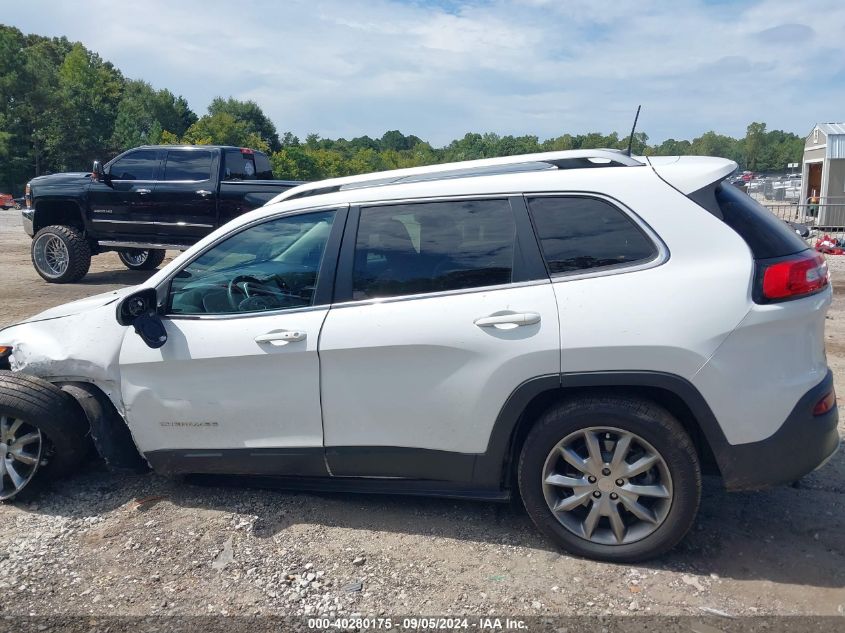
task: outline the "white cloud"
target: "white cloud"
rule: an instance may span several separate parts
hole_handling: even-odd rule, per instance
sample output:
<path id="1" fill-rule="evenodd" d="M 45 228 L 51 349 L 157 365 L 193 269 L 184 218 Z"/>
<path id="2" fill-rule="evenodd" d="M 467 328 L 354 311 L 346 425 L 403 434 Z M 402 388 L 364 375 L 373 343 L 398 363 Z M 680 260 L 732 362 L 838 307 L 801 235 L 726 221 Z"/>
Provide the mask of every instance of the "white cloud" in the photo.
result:
<path id="1" fill-rule="evenodd" d="M 216 95 L 255 99 L 281 130 L 330 136 L 379 135 L 395 127 L 441 144 L 472 130 L 553 136 L 566 132 L 626 130 L 638 102 L 645 105 L 640 127 L 654 139 L 692 137 L 710 129 L 739 136 L 751 120 L 802 133 L 818 120 L 845 120 L 845 40 L 845 5 L 834 0 L 799 3 L 783 0 L 731 3 L 588 0 L 474 0 L 463 3 L 385 0 L 246 1 L 240 4 L 192 0 L 116 4 L 102 0 L 60 3 L 34 0 L 7 7 L 3 20 L 25 31 L 79 40 L 116 64 L 126 74 L 185 95 L 199 114 Z"/>

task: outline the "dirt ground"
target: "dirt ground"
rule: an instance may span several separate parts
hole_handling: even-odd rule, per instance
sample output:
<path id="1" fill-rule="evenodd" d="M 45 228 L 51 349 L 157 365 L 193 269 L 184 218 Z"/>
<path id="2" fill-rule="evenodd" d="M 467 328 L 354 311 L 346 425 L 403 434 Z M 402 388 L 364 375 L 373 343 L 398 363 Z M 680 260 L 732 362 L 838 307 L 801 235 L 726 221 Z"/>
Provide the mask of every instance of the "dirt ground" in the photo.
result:
<path id="1" fill-rule="evenodd" d="M 792 487 L 732 494 L 721 491 L 718 480 L 707 480 L 698 520 L 685 541 L 672 553 L 646 565 L 622 566 L 587 561 L 563 554 L 537 534 L 527 517 L 514 506 L 431 499 L 331 494 L 321 495 L 194 485 L 155 476 L 115 476 L 94 462 L 79 476 L 54 484 L 32 502 L 0 505 L 0 620 L 8 616 L 59 613 L 83 615 L 338 614 L 429 614 L 574 615 L 629 614 L 710 615 L 789 614 L 845 615 L 845 451 L 840 451 L 829 464 Z M 113 253 L 95 258 L 90 274 L 78 285 L 45 284 L 31 268 L 28 237 L 23 233 L 17 211 L 0 211 L 0 327 L 63 302 L 142 281 L 146 275 L 126 271 Z M 836 297 L 827 322 L 828 353 L 840 395 L 845 392 L 845 261 L 830 257 Z"/>

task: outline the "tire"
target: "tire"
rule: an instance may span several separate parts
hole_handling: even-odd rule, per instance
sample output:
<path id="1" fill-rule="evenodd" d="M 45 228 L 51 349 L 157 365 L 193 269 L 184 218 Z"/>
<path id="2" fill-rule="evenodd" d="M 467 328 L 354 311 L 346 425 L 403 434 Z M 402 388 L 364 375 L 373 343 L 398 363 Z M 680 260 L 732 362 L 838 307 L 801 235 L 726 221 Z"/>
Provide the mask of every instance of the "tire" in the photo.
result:
<path id="1" fill-rule="evenodd" d="M 153 249 L 147 250 L 132 249 L 128 250 L 118 251 L 118 255 L 122 263 L 130 270 L 154 270 L 161 264 L 165 257 L 166 251 L 162 249 Z"/>
<path id="2" fill-rule="evenodd" d="M 541 532 L 564 549 L 578 556 L 613 562 L 634 562 L 658 556 L 673 548 L 686 534 L 694 522 L 701 495 L 701 471 L 696 450 L 690 438 L 676 419 L 665 409 L 651 402 L 631 397 L 614 396 L 572 399 L 547 410 L 538 420 L 527 436 L 521 451 L 517 474 L 519 488 L 526 511 Z M 601 453 L 601 469 L 590 457 L 589 443 Z M 625 459 L 618 462 L 612 458 L 617 447 Z M 635 473 L 655 459 L 649 469 Z M 598 443 L 588 442 L 590 434 Z"/>
<path id="3" fill-rule="evenodd" d="M 72 397 L 50 383 L 35 377 L 0 370 L 0 444 L 3 448 L 0 470 L 0 501 L 24 498 L 35 493 L 41 483 L 50 479 L 65 477 L 73 472 L 92 453 L 88 424 L 79 407 Z M 8 443 L 13 430 L 18 447 L 17 456 L 12 456 L 15 446 Z M 8 467 L 11 462 L 18 481 L 14 480 Z M 29 438 L 29 443 L 24 445 L 19 442 Z M 31 437 L 39 434 L 37 442 Z"/>
<path id="4" fill-rule="evenodd" d="M 37 232 L 33 239 L 31 247 L 31 256 L 34 267 L 40 276 L 49 283 L 72 283 L 80 280 L 86 275 L 90 267 L 91 259 L 91 248 L 80 230 L 74 227 L 59 225 L 51 225 L 43 228 Z"/>

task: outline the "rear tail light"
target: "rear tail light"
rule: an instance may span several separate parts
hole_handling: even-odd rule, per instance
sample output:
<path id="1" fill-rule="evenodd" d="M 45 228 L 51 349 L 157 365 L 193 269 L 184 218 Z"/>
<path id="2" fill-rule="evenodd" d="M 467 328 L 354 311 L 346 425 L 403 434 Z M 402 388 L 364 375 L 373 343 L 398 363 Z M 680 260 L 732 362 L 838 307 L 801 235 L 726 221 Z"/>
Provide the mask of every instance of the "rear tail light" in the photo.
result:
<path id="1" fill-rule="evenodd" d="M 836 398 L 835 389 L 827 393 L 815 406 L 813 410 L 813 415 L 818 416 L 823 415 L 828 412 L 836 406 Z"/>
<path id="2" fill-rule="evenodd" d="M 31 190 L 31 186 L 28 182 L 25 187 L 25 205 L 27 209 L 31 209 L 32 197 Z"/>
<path id="3" fill-rule="evenodd" d="M 829 274 L 825 258 L 822 254 L 808 249 L 797 254 L 773 260 L 757 261 L 755 300 L 759 303 L 769 303 L 796 299 L 819 292 L 829 285 Z"/>
<path id="4" fill-rule="evenodd" d="M 240 148 L 240 152 L 245 155 L 250 155 L 254 154 L 254 151 L 252 149 L 248 148 Z"/>

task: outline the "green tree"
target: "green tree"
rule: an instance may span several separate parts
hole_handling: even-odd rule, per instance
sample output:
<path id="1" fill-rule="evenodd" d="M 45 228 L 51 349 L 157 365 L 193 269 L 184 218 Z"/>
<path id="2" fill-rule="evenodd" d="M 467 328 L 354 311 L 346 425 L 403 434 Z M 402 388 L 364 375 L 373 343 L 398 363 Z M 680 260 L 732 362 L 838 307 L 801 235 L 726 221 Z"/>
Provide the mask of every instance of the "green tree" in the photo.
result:
<path id="1" fill-rule="evenodd" d="M 747 127 L 744 145 L 744 150 L 745 164 L 748 170 L 757 171 L 759 167 L 759 160 L 763 151 L 766 140 L 766 123 L 751 122 Z"/>
<path id="2" fill-rule="evenodd" d="M 230 97 L 226 99 L 217 96 L 208 107 L 208 114 L 213 117 L 218 115 L 227 114 L 245 126 L 247 134 L 255 134 L 263 138 L 272 151 L 278 151 L 281 147 L 281 143 L 274 125 L 261 109 L 256 102 L 250 100 L 246 101 L 240 101 Z"/>
<path id="3" fill-rule="evenodd" d="M 694 155 L 713 156 L 717 156 L 731 159 L 736 161 L 739 165 L 744 165 L 742 150 L 737 140 L 730 137 L 718 134 L 712 130 L 691 141 L 690 154 Z"/>
<path id="4" fill-rule="evenodd" d="M 121 99 L 118 103 L 111 143 L 116 151 L 122 151 L 139 145 L 160 143 L 165 131 L 178 137 L 182 136 L 190 125 L 196 121 L 196 117 L 187 106 L 187 102 L 181 97 L 176 97 L 168 90 L 155 91 L 148 83 L 129 79 L 125 84 Z"/>
<path id="5" fill-rule="evenodd" d="M 323 177 L 315 160 L 305 148 L 299 145 L 284 147 L 271 155 L 270 159 L 273 172 L 275 177 L 281 179 L 304 180 L 316 180 Z"/>
<path id="6" fill-rule="evenodd" d="M 226 112 L 221 112 L 216 114 L 203 116 L 184 133 L 183 141 L 190 144 L 210 144 L 240 146 L 247 147 L 247 140 L 253 132 L 247 123 L 238 119 Z"/>
<path id="7" fill-rule="evenodd" d="M 672 138 L 670 138 L 657 145 L 651 148 L 653 155 L 673 156 L 690 155 L 691 147 L 690 141 L 684 140 L 679 141 Z"/>
<path id="8" fill-rule="evenodd" d="M 109 148 L 118 104 L 123 86 L 123 77 L 109 62 L 103 62 L 98 55 L 87 50 L 80 44 L 75 44 L 58 69 L 58 91 L 57 116 L 50 122 L 46 145 L 54 166 L 64 171 L 89 169 L 91 159 Z"/>

